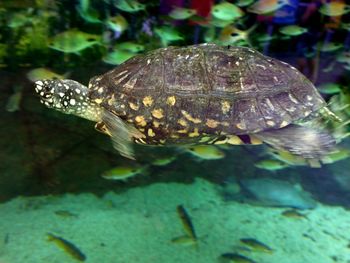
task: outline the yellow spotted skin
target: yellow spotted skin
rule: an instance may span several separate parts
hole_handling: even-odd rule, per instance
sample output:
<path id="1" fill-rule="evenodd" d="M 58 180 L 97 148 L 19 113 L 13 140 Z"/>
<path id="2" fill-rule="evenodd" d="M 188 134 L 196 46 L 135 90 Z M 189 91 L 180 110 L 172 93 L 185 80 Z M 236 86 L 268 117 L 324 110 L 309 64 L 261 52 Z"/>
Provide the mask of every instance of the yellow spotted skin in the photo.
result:
<path id="1" fill-rule="evenodd" d="M 203 44 L 186 47 L 171 47 L 159 49 L 134 57 L 112 70 L 91 80 L 89 86 L 89 98 L 103 108 L 114 113 L 144 134 L 145 138 L 136 140 L 137 143 L 153 145 L 176 144 L 241 144 L 245 143 L 258 144 L 259 140 L 248 135 L 271 129 L 279 129 L 299 120 L 322 108 L 326 104 L 312 84 L 294 68 L 287 64 L 265 56 L 250 48 L 236 47 L 223 47 L 212 44 Z"/>

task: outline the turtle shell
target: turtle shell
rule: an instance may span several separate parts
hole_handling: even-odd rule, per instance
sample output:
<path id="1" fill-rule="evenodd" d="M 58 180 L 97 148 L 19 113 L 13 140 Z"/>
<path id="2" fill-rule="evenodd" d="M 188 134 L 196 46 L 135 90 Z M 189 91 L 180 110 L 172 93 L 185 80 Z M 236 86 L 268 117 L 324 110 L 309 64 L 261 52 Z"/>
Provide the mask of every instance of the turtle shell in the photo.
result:
<path id="1" fill-rule="evenodd" d="M 100 76 L 94 77 L 90 82 L 90 98 L 142 130 L 153 127 L 151 135 L 155 136 L 166 137 L 171 133 L 176 133 L 180 136 L 198 136 L 198 134 L 250 134 L 270 129 L 278 129 L 305 117 L 325 106 L 325 102 L 312 83 L 296 69 L 288 64 L 266 56 L 252 49 L 244 47 L 224 47 L 213 44 L 202 44 L 185 47 L 171 47 L 158 49 L 144 54 L 135 56 L 116 68 Z"/>

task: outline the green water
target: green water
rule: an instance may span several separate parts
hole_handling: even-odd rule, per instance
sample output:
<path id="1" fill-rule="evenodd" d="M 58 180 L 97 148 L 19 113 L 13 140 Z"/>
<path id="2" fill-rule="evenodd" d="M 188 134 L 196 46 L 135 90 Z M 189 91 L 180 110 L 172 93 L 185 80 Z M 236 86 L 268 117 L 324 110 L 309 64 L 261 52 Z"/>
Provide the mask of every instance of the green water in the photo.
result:
<path id="1" fill-rule="evenodd" d="M 125 1 L 108 1 L 2 0 L 0 4 L 0 91 L 1 118 L 0 137 L 0 263 L 43 262 L 104 262 L 108 263 L 159 262 L 212 262 L 313 263 L 350 262 L 349 249 L 350 235 L 349 206 L 350 191 L 348 126 L 350 97 L 348 76 L 350 62 L 347 6 L 341 9 L 342 15 L 336 18 L 319 3 L 295 2 L 280 7 L 263 5 L 259 12 L 257 1 L 230 1 L 234 6 L 217 2 L 210 8 L 216 12 L 208 13 L 211 1 Z M 266 55 L 288 63 L 300 70 L 315 84 L 332 110 L 342 121 L 329 120 L 325 125 L 338 142 L 336 152 L 312 163 L 321 164 L 320 168 L 311 167 L 307 161 L 274 152 L 266 145 L 214 145 L 200 153 L 198 148 L 134 146 L 136 161 L 121 157 L 113 147 L 110 138 L 94 129 L 95 123 L 50 109 L 41 104 L 34 88 L 34 80 L 50 78 L 70 78 L 87 85 L 91 77 L 107 72 L 130 58 L 166 46 L 186 46 L 200 43 L 215 43 L 222 46 L 241 46 L 250 47 Z M 192 238 L 177 209 L 180 204 L 184 207 L 197 236 Z M 267 246 L 271 251 L 245 244 L 239 240 L 249 238 Z M 73 245 L 70 252 L 55 240 L 50 240 L 50 234 Z M 177 6 L 194 9 L 190 11 L 173 8 Z M 118 177 L 129 177 L 118 181 Z"/>

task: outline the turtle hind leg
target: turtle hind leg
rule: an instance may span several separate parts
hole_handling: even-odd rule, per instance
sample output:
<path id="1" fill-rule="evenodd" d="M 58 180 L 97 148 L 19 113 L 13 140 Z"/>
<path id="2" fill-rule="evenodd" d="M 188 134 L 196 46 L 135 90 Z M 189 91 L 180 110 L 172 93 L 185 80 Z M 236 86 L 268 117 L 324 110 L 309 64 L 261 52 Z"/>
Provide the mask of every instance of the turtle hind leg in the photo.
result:
<path id="1" fill-rule="evenodd" d="M 307 127 L 295 125 L 289 125 L 285 127 L 280 129 L 265 131 L 255 134 L 259 139 L 273 147 L 280 150 L 285 150 L 293 154 L 301 156 L 306 159 L 318 159 L 334 150 L 336 141 L 333 136 L 324 131 L 320 131 Z"/>

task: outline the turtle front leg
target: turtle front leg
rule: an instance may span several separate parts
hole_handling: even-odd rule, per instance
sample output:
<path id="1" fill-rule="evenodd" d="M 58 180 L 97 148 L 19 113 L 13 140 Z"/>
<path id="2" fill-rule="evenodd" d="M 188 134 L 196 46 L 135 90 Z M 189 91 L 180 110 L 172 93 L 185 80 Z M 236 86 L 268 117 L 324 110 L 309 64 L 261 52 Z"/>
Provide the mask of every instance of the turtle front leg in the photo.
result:
<path id="1" fill-rule="evenodd" d="M 113 146 L 121 155 L 130 159 L 135 159 L 132 144 L 132 139 L 134 138 L 138 139 L 145 138 L 145 135 L 143 134 L 134 127 L 130 125 L 125 122 L 119 117 L 111 112 L 107 110 L 103 110 L 102 117 L 102 121 L 95 124 L 95 128 L 99 131 L 108 135 L 112 138 Z"/>
<path id="2" fill-rule="evenodd" d="M 322 157 L 335 150 L 335 144 L 336 142 L 332 135 L 324 131 L 320 131 L 307 127 L 295 125 L 289 125 L 284 128 L 273 130 L 266 131 L 255 134 L 259 139 L 273 147 L 279 150 L 285 150 L 291 153 L 302 157 L 309 160 L 312 159 L 321 159 Z"/>

